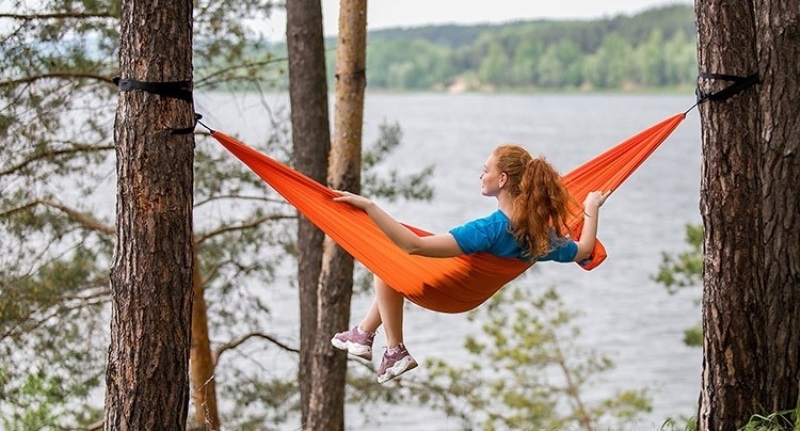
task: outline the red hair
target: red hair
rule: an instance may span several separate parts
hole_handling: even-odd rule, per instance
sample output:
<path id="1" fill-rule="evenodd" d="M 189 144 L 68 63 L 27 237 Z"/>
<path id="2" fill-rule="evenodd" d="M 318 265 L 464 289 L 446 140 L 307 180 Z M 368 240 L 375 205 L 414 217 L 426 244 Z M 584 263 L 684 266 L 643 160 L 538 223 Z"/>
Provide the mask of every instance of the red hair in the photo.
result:
<path id="1" fill-rule="evenodd" d="M 499 171 L 507 174 L 508 180 L 506 186 L 513 199 L 513 207 L 510 216 L 511 232 L 519 244 L 527 246 L 526 256 L 535 258 L 551 252 L 552 229 L 559 238 L 568 234 L 567 219 L 570 214 L 570 205 L 572 198 L 561 180 L 561 175 L 542 157 L 534 158 L 523 148 L 517 145 L 503 145 L 495 149 L 494 156 Z"/>

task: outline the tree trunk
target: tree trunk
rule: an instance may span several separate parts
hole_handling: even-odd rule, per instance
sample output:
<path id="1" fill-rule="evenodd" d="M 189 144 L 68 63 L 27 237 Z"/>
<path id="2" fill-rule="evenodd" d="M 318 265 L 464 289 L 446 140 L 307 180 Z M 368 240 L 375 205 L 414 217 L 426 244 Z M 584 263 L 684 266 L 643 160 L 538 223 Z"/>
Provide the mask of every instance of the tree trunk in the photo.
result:
<path id="1" fill-rule="evenodd" d="M 194 297 L 192 309 L 192 319 L 191 326 L 192 330 L 190 363 L 191 371 L 190 371 L 193 393 L 192 397 L 195 409 L 195 419 L 198 426 L 205 430 L 220 430 L 220 424 L 217 405 L 217 396 L 214 376 L 215 368 L 215 361 L 212 355 L 210 344 L 208 328 L 207 308 L 204 298 L 204 291 L 205 285 L 200 268 L 199 262 L 195 254 L 193 277 L 193 289 Z"/>
<path id="2" fill-rule="evenodd" d="M 353 273 L 354 263 L 352 257 L 326 237 L 318 296 L 317 342 L 314 351 L 313 385 L 307 426 L 309 430 L 324 430 L 335 431 L 344 429 L 344 411 L 347 353 L 334 349 L 329 341 L 334 333 L 347 329 L 350 316 L 350 305 L 353 287 Z M 328 183 L 331 188 L 359 193 L 361 182 L 361 161 L 362 133 L 365 85 L 366 30 L 367 0 L 341 2 L 338 35 L 334 142 L 331 153 Z"/>
<path id="3" fill-rule="evenodd" d="M 321 2 L 317 0 L 291 0 L 286 2 L 287 18 L 287 43 L 289 63 L 289 83 L 294 161 L 294 168 L 319 182 L 325 184 L 330 146 L 330 131 Z M 298 283 L 300 303 L 300 359 L 298 380 L 300 385 L 302 418 L 303 424 L 307 423 L 308 409 L 311 390 L 313 350 L 316 339 L 317 317 L 317 288 L 321 269 L 323 233 L 301 216 L 298 225 Z"/>
<path id="4" fill-rule="evenodd" d="M 189 397 L 188 371 L 192 298 L 193 244 L 192 238 L 193 138 L 191 134 L 173 134 L 171 128 L 183 128 L 193 124 L 193 103 L 136 90 L 120 92 L 115 125 L 115 139 L 117 151 L 117 169 L 116 244 L 110 278 L 112 302 L 111 336 L 106 377 L 104 428 L 108 430 L 185 430 Z M 121 21 L 120 72 L 122 78 L 156 82 L 191 80 L 192 75 L 192 1 L 178 0 L 167 3 L 129 0 L 122 3 Z"/>
<path id="5" fill-rule="evenodd" d="M 800 236 L 798 182 L 800 175 L 798 152 L 800 101 L 798 86 L 798 32 L 800 4 L 795 0 L 761 2 L 712 0 L 696 2 L 699 65 L 701 72 L 746 76 L 758 72 L 764 83 L 725 101 L 711 101 L 701 105 L 704 164 L 701 203 L 705 232 L 703 320 L 704 332 L 704 359 L 698 425 L 699 430 L 739 429 L 754 413 L 765 415 L 797 407 L 798 402 L 800 334 Z M 713 92 L 728 84 L 724 81 L 705 80 L 700 83 L 704 90 Z"/>
<path id="6" fill-rule="evenodd" d="M 800 410 L 800 120 L 800 22 L 800 0 L 761 0 L 755 2 L 758 13 L 756 17 L 757 48 L 761 76 L 764 82 L 760 89 L 761 123 L 760 137 L 763 153 L 759 163 L 764 179 L 762 186 L 762 230 L 765 258 L 763 262 L 766 290 L 762 295 L 765 310 L 764 325 L 759 338 L 762 343 L 759 347 L 767 367 L 762 368 L 760 403 L 769 413 L 796 408 Z"/>

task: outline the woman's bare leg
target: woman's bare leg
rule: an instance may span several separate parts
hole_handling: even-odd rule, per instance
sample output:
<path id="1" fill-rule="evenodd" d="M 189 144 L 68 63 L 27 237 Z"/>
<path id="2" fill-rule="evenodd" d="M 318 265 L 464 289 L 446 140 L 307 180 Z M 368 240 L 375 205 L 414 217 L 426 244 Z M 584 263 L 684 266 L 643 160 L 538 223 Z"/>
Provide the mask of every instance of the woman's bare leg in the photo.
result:
<path id="1" fill-rule="evenodd" d="M 374 282 L 376 293 L 376 300 L 379 312 L 379 318 L 382 320 L 386 334 L 388 348 L 392 348 L 403 342 L 403 333 L 402 329 L 403 323 L 403 317 L 404 297 L 390 287 L 381 279 L 375 276 Z M 366 330 L 369 328 L 361 328 Z"/>
<path id="2" fill-rule="evenodd" d="M 358 326 L 363 331 L 375 333 L 382 323 L 379 307 L 378 299 L 376 294 L 373 299 L 372 303 L 367 313 L 364 317 L 361 322 Z"/>

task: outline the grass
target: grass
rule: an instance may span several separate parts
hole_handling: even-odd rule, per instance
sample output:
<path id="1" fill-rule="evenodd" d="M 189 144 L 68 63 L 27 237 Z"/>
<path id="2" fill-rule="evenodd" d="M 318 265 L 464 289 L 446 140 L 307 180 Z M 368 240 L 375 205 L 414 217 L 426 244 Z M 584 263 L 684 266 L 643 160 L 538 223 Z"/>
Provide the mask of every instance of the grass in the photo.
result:
<path id="1" fill-rule="evenodd" d="M 798 409 L 772 413 L 766 416 L 757 414 L 752 415 L 744 426 L 737 431 L 800 431 L 800 421 L 798 421 Z M 679 424 L 676 420 L 671 418 L 666 420 L 657 431 L 697 431 L 696 417 L 685 419 L 684 424 Z"/>

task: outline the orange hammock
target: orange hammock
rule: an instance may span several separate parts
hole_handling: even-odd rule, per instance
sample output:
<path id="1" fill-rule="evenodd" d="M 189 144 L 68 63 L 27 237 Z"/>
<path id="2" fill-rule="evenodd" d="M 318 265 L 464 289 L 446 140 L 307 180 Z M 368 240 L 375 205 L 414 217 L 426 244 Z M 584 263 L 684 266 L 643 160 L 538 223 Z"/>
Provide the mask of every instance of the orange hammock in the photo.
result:
<path id="1" fill-rule="evenodd" d="M 364 211 L 343 203 L 333 201 L 334 192 L 307 177 L 246 145 L 218 131 L 212 131 L 211 135 L 256 173 L 301 213 L 357 260 L 409 300 L 423 307 L 437 311 L 453 313 L 468 311 L 480 305 L 506 284 L 528 269 L 533 264 L 516 259 L 502 258 L 483 253 L 447 258 L 437 258 L 409 255 L 396 246 L 377 226 Z M 582 165 L 562 178 L 576 202 L 582 202 L 589 192 L 615 190 L 665 140 L 684 118 L 681 112 L 639 133 Z M 600 264 L 606 257 L 605 247 L 597 240 L 591 261 L 581 266 L 588 270 Z M 575 215 L 570 221 L 571 237 L 578 239 L 584 217 L 581 208 L 576 208 Z M 431 234 L 410 226 L 406 226 L 420 236 Z"/>

